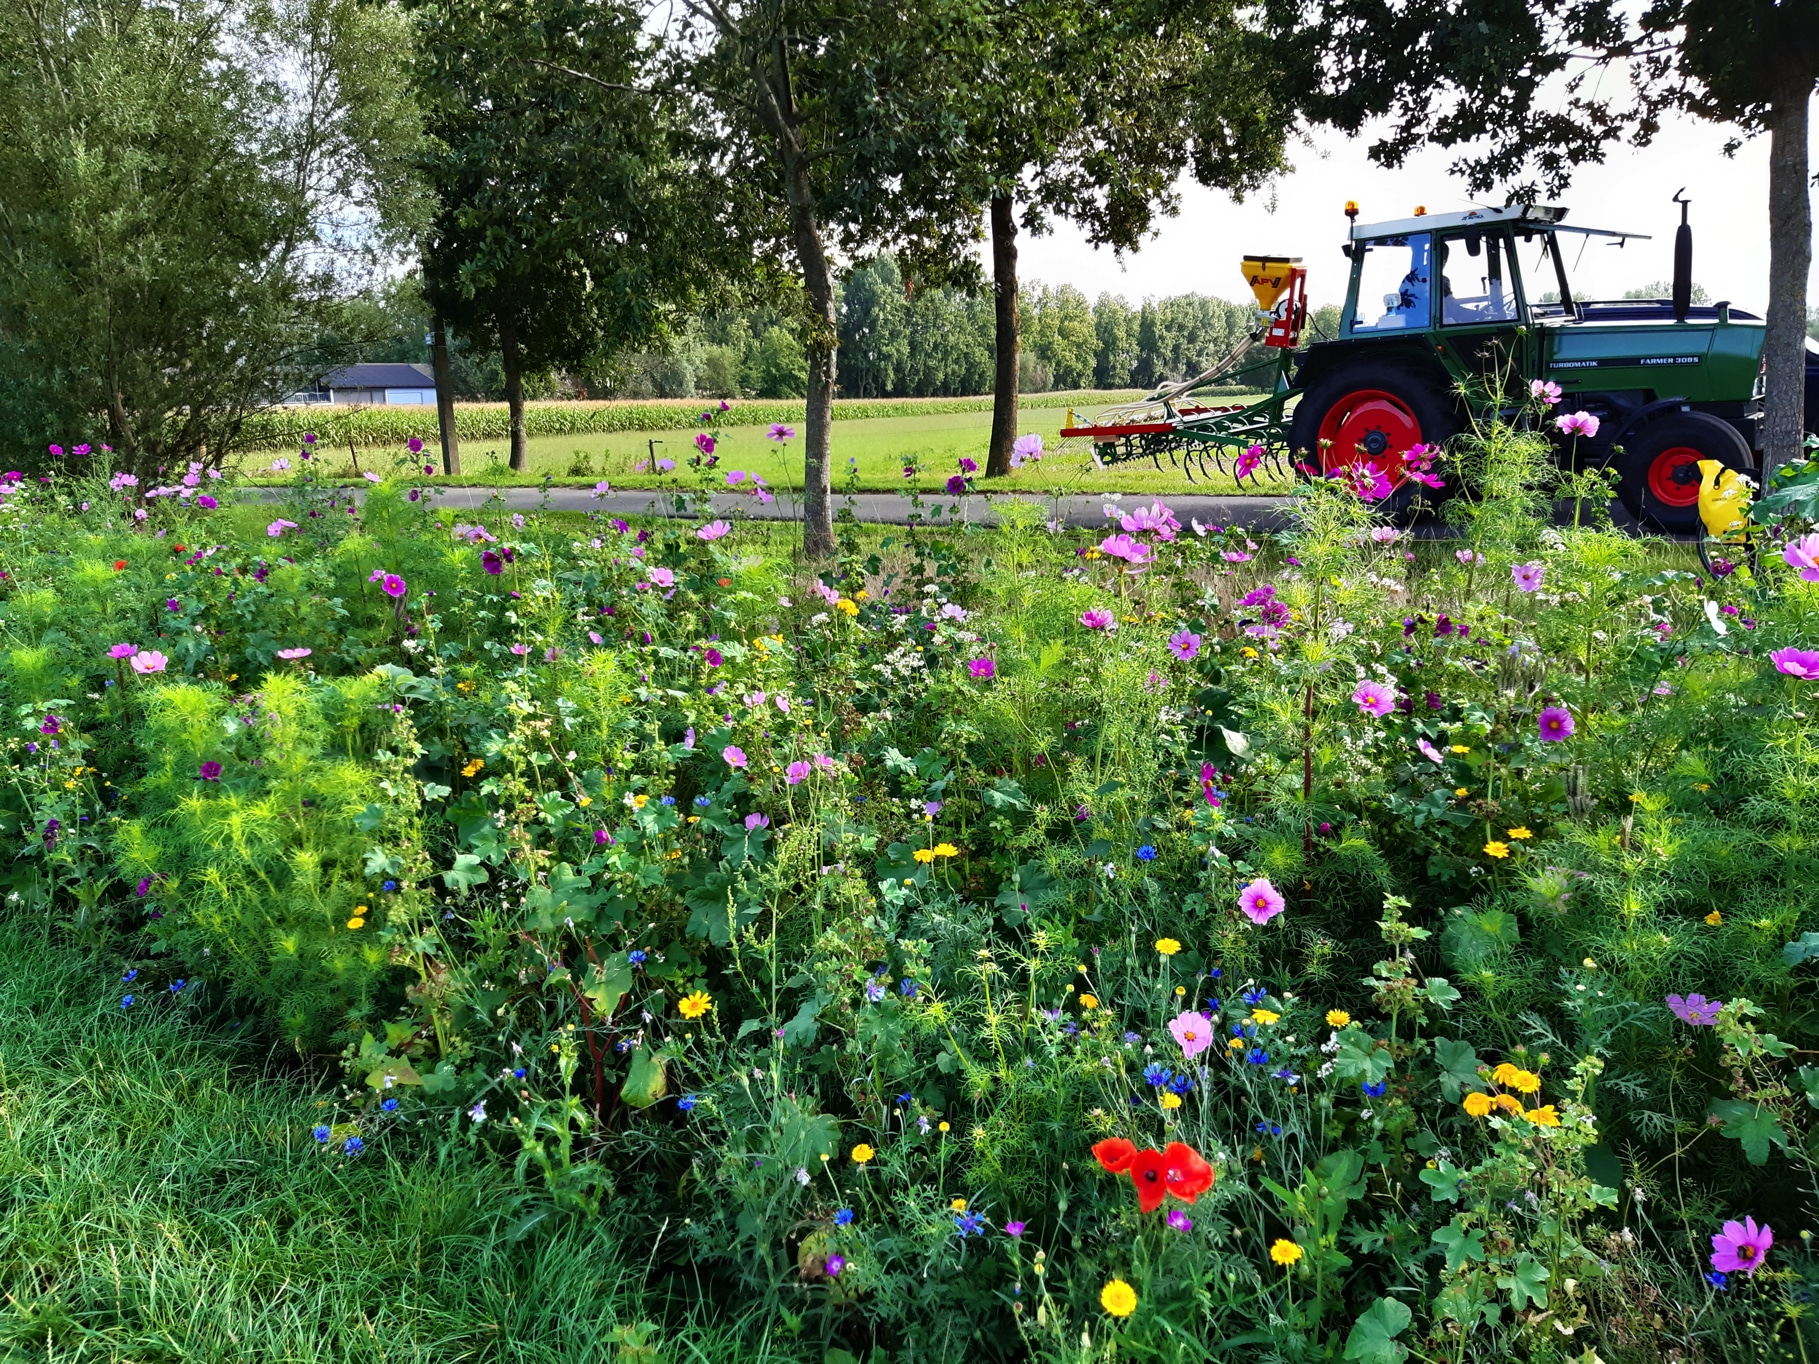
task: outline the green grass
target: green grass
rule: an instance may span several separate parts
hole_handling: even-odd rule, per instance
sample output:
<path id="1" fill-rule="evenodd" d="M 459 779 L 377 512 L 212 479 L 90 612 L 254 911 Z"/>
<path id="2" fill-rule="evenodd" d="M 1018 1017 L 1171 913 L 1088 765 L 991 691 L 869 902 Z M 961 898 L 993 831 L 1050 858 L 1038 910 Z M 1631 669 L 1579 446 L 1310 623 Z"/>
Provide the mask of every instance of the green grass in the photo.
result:
<path id="1" fill-rule="evenodd" d="M 199 1021 L 142 974 L 139 1004 L 123 1014 L 118 969 L 49 940 L 39 925 L 0 924 L 0 1358 L 70 1361 L 337 1361 L 352 1360 L 633 1362 L 755 1361 L 789 1356 L 734 1343 L 730 1309 L 718 1326 L 662 1297 L 661 1278 L 644 1283 L 653 1246 L 615 1243 L 608 1217 L 556 1221 L 517 1241 L 507 1233 L 525 1211 L 524 1193 L 496 1160 L 429 1132 L 392 1131 L 356 1160 L 325 1152 L 309 1135 L 325 1109 L 287 1058 L 232 1039 L 228 1027 Z M 667 1320 L 648 1340 L 661 1356 L 626 1346 L 622 1329 Z"/>
<path id="2" fill-rule="evenodd" d="M 846 488 L 855 469 L 859 491 L 940 490 L 965 455 L 984 465 L 991 420 L 989 410 L 834 422 L 831 440 L 836 488 Z M 530 438 L 528 470 L 516 474 L 505 467 L 510 444 L 496 439 L 465 441 L 462 450 L 464 477 L 449 481 L 468 484 L 535 484 L 547 475 L 560 483 L 586 485 L 604 477 L 617 488 L 637 489 L 673 485 L 677 479 L 650 471 L 651 455 L 672 459 L 685 472 L 699 427 L 653 432 L 634 431 Z M 1040 463 L 988 484 L 992 491 L 1177 493 L 1238 491 L 1230 477 L 1189 478 L 1165 460 L 1160 471 L 1147 462 L 1097 470 L 1084 453 L 1046 456 Z M 717 449 L 720 470 L 740 469 L 759 474 L 779 490 L 801 485 L 801 434 L 781 446 L 767 438 L 765 425 L 723 427 Z M 1041 433 L 1052 451 L 1068 415 L 1065 406 L 1024 407 L 1018 431 Z M 352 478 L 355 471 L 343 452 L 328 450 L 329 470 Z M 247 458 L 246 468 L 267 463 L 280 452 L 268 451 Z M 362 452 L 362 468 L 384 467 L 376 452 Z M 905 462 L 913 462 L 920 472 L 912 479 L 902 475 Z"/>

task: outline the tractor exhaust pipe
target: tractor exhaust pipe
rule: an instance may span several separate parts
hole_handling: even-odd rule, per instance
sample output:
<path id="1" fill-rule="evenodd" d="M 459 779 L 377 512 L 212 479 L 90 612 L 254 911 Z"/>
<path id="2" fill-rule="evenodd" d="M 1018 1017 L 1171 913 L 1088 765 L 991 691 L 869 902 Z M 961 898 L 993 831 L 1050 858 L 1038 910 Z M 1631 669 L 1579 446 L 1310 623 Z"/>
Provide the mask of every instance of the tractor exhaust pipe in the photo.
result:
<path id="1" fill-rule="evenodd" d="M 1687 321 L 1691 301 L 1692 287 L 1692 236 L 1688 218 L 1689 201 L 1684 198 L 1684 186 L 1671 200 L 1681 206 L 1682 216 L 1676 233 L 1674 253 L 1674 269 L 1672 285 L 1672 305 L 1675 322 L 1680 323 Z"/>

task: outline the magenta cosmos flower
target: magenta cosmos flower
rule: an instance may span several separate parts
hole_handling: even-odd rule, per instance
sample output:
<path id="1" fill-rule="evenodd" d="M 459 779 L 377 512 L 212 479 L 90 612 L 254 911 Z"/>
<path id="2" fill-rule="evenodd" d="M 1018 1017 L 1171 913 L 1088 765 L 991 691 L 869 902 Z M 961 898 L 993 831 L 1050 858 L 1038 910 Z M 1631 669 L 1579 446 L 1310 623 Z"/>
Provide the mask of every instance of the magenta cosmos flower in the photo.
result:
<path id="1" fill-rule="evenodd" d="M 995 662 L 989 658 L 978 658 L 969 661 L 967 665 L 970 674 L 973 678 L 989 680 L 995 677 Z"/>
<path id="2" fill-rule="evenodd" d="M 1562 391 L 1558 385 L 1550 381 L 1536 379 L 1531 382 L 1530 389 L 1531 396 L 1548 406 L 1556 405 L 1561 399 Z"/>
<path id="3" fill-rule="evenodd" d="M 722 754 L 723 759 L 731 768 L 738 769 L 745 767 L 747 763 L 747 756 L 742 749 L 736 746 L 730 745 L 723 749 Z"/>
<path id="4" fill-rule="evenodd" d="M 297 529 L 297 523 L 281 518 L 268 524 L 266 531 L 268 537 L 275 538 L 281 537 L 286 529 Z"/>
<path id="5" fill-rule="evenodd" d="M 792 786 L 800 784 L 811 775 L 812 769 L 808 761 L 798 760 L 790 763 L 785 770 L 785 775 L 787 783 Z"/>
<path id="6" fill-rule="evenodd" d="M 1097 630 L 1111 630 L 1116 628 L 1115 618 L 1111 612 L 1098 610 L 1090 610 L 1081 614 L 1080 623 L 1088 629 Z"/>
<path id="7" fill-rule="evenodd" d="M 1574 719 L 1570 711 L 1565 707 L 1556 705 L 1543 708 L 1538 717 L 1538 728 L 1540 740 L 1547 742 L 1557 742 L 1566 740 L 1572 736 L 1576 728 Z"/>
<path id="8" fill-rule="evenodd" d="M 1010 464 L 1013 469 L 1020 468 L 1026 462 L 1040 461 L 1043 451 L 1043 437 L 1038 433 L 1027 433 L 1015 439 L 1012 444 Z"/>
<path id="9" fill-rule="evenodd" d="M 779 423 L 775 423 L 770 426 L 767 436 L 772 441 L 781 443 L 793 438 L 796 433 L 793 427 Z"/>
<path id="10" fill-rule="evenodd" d="M 160 652 L 153 650 L 145 650 L 133 654 L 128 661 L 133 671 L 142 674 L 154 674 L 163 672 L 169 663 L 167 657 Z"/>
<path id="11" fill-rule="evenodd" d="M 1417 747 L 1424 757 L 1436 764 L 1444 763 L 1444 756 L 1433 744 L 1423 737 L 1417 739 Z"/>
<path id="12" fill-rule="evenodd" d="M 275 657 L 288 661 L 294 661 L 309 657 L 313 651 L 307 647 L 298 647 L 278 650 Z"/>
<path id="13" fill-rule="evenodd" d="M 407 590 L 406 581 L 400 576 L 396 574 L 385 574 L 381 582 L 382 589 L 389 597 L 398 598 L 404 596 Z"/>
<path id="14" fill-rule="evenodd" d="M 1106 537 L 1098 547 L 1101 553 L 1108 557 L 1124 560 L 1134 568 L 1146 565 L 1153 558 L 1151 548 L 1123 532 Z"/>
<path id="15" fill-rule="evenodd" d="M 1819 680 L 1819 651 L 1790 648 L 1773 651 L 1769 656 L 1778 672 L 1804 680 Z"/>
<path id="16" fill-rule="evenodd" d="M 1185 1059 L 1191 1060 L 1212 1045 L 1216 1032 L 1210 1020 L 1199 1012 L 1185 1011 L 1172 1020 L 1167 1027 L 1181 1048 Z"/>
<path id="17" fill-rule="evenodd" d="M 1784 562 L 1796 569 L 1804 581 L 1819 582 L 1819 532 L 1813 532 L 1789 542 L 1783 550 Z"/>
<path id="18" fill-rule="evenodd" d="M 1248 884 L 1239 894 L 1239 908 L 1254 924 L 1263 925 L 1287 908 L 1285 900 L 1267 878 L 1260 878 Z"/>
<path id="19" fill-rule="evenodd" d="M 1351 699 L 1364 713 L 1376 717 L 1382 717 L 1394 710 L 1394 699 L 1388 689 L 1373 681 L 1365 681 L 1359 685 L 1352 694 Z"/>
<path id="20" fill-rule="evenodd" d="M 1596 436 L 1600 427 L 1599 419 L 1594 415 L 1584 411 L 1577 411 L 1557 418 L 1555 423 L 1558 430 L 1566 436 L 1591 438 Z"/>
<path id="21" fill-rule="evenodd" d="M 1167 642 L 1170 652 L 1180 661 L 1191 662 L 1199 655 L 1202 643 L 1202 636 L 1184 629 L 1170 636 Z"/>
<path id="22" fill-rule="evenodd" d="M 1714 1026 L 1719 1012 L 1723 1006 L 1721 1001 L 1707 1000 L 1705 996 L 1696 993 L 1684 998 L 1678 994 L 1667 995 L 1664 1000 L 1671 1012 L 1683 1022 L 1691 1026 Z"/>
<path id="23" fill-rule="evenodd" d="M 1545 571 L 1545 565 L 1539 562 L 1512 565 L 1511 573 L 1514 584 L 1520 590 L 1526 593 L 1535 592 L 1541 587 Z"/>
<path id="24" fill-rule="evenodd" d="M 121 660 L 129 658 L 137 651 L 137 645 L 130 643 L 116 643 L 107 652 L 107 656 L 116 660 Z"/>
<path id="25" fill-rule="evenodd" d="M 1743 1272 L 1752 1276 L 1764 1261 L 1774 1241 L 1772 1229 L 1765 1224 L 1760 1226 L 1750 1217 L 1740 1222 L 1732 1220 L 1724 1222 L 1722 1231 L 1711 1238 L 1713 1249 L 1711 1264 L 1720 1273 Z"/>
<path id="26" fill-rule="evenodd" d="M 731 529 L 730 524 L 722 520 L 716 520 L 699 528 L 696 533 L 699 539 L 710 542 L 718 539 L 728 534 Z"/>

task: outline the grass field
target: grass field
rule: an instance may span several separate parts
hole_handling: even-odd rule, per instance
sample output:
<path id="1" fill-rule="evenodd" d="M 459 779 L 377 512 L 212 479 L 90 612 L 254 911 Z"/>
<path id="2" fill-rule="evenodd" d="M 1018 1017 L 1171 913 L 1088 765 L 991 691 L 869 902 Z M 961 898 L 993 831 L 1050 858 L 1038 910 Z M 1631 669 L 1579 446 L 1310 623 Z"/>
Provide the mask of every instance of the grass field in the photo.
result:
<path id="1" fill-rule="evenodd" d="M 989 411 L 835 421 L 832 436 L 835 487 L 867 491 L 940 490 L 965 455 L 983 466 L 991 419 Z M 503 440 L 467 441 L 462 448 L 464 475 L 453 482 L 476 484 L 535 484 L 548 475 L 560 483 L 590 484 L 604 477 L 617 488 L 649 488 L 675 483 L 677 476 L 652 471 L 652 457 L 674 460 L 685 477 L 700 426 L 663 431 L 532 437 L 528 471 L 516 474 L 505 466 L 510 446 Z M 1178 468 L 1140 463 L 1100 470 L 1082 453 L 1052 455 L 989 485 L 995 491 L 1180 493 L 1190 491 L 1232 492 L 1236 485 L 1210 465 L 1211 477 L 1190 479 Z M 802 432 L 781 445 L 768 439 L 765 426 L 731 426 L 720 430 L 718 469 L 756 472 L 779 490 L 801 484 Z M 1040 433 L 1052 452 L 1069 413 L 1065 406 L 1024 407 L 1018 431 Z M 345 456 L 329 451 L 331 470 L 352 477 L 355 471 Z M 912 462 L 918 472 L 906 479 L 904 464 Z M 279 452 L 262 452 L 257 461 L 266 463 Z M 371 467 L 371 453 L 363 454 L 363 468 Z M 249 457 L 248 472 L 259 466 Z"/>
<path id="2" fill-rule="evenodd" d="M 549 1222 L 517 1240 L 510 1235 L 527 1204 L 497 1161 L 435 1131 L 396 1130 L 356 1159 L 323 1149 L 310 1135 L 320 1116 L 316 1093 L 291 1058 L 233 1040 L 230 1024 L 197 1020 L 146 973 L 135 982 L 15 919 L 0 924 L 0 1360 L 78 1361 L 295 1361 L 564 1361 L 752 1361 L 798 1357 L 732 1343 L 736 1307 L 720 1314 L 725 1326 L 696 1326 L 662 1301 L 662 1263 L 647 1282 L 654 1246 L 617 1244 L 605 1218 Z M 123 1011 L 121 997 L 137 985 L 137 1003 Z"/>

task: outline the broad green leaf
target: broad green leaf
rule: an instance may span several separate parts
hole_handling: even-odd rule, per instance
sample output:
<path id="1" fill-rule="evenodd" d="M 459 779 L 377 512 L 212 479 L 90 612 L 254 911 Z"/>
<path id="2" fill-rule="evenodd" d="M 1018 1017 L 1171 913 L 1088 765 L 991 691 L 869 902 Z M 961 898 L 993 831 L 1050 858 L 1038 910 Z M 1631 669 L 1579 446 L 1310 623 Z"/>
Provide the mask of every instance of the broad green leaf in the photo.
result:
<path id="1" fill-rule="evenodd" d="M 1408 1355 L 1408 1348 L 1394 1338 L 1411 1323 L 1412 1310 L 1400 1301 L 1387 1297 L 1380 1297 L 1354 1324 L 1346 1342 L 1344 1359 L 1362 1364 L 1400 1364 Z"/>
<path id="2" fill-rule="evenodd" d="M 622 1088 L 621 1097 L 629 1106 L 640 1109 L 648 1108 L 663 1098 L 668 1092 L 666 1069 L 667 1057 L 660 1051 L 653 1051 L 647 1046 L 640 1046 L 633 1057 L 627 1078 Z"/>
<path id="3" fill-rule="evenodd" d="M 1441 1161 L 1434 1169 L 1421 1169 L 1419 1178 L 1432 1189 L 1431 1197 L 1434 1202 L 1457 1202 L 1461 1195 L 1460 1185 L 1466 1173 L 1449 1162 Z"/>
<path id="4" fill-rule="evenodd" d="M 1775 1115 L 1764 1106 L 1733 1099 L 1713 1100 L 1709 1113 L 1720 1121 L 1722 1134 L 1740 1142 L 1750 1164 L 1759 1165 L 1766 1164 L 1771 1147 L 1787 1148 L 1787 1136 Z"/>
<path id="5" fill-rule="evenodd" d="M 1361 1028 L 1354 1024 L 1346 1027 L 1338 1034 L 1339 1046 L 1334 1058 L 1335 1073 L 1341 1081 L 1376 1084 L 1386 1079 L 1393 1067 L 1393 1059 L 1387 1047 L 1379 1047 L 1374 1039 Z"/>
<path id="6" fill-rule="evenodd" d="M 1463 1229 L 1456 1222 L 1436 1230 L 1432 1236 L 1433 1243 L 1444 1248 L 1448 1273 L 1456 1272 L 1468 1263 L 1485 1259 L 1485 1233 L 1481 1228 Z"/>
<path id="7" fill-rule="evenodd" d="M 1435 1061 L 1439 1071 L 1438 1079 L 1444 1096 L 1449 1102 L 1459 1102 L 1463 1092 L 1481 1089 L 1481 1082 L 1477 1072 L 1479 1061 L 1470 1043 L 1436 1036 L 1433 1044 Z"/>
<path id="8" fill-rule="evenodd" d="M 1791 968 L 1819 958 L 1819 932 L 1808 931 L 1797 940 L 1785 944 L 1783 951 L 1783 963 Z"/>
<path id="9" fill-rule="evenodd" d="M 463 852 L 456 855 L 454 866 L 441 874 L 449 889 L 465 890 L 487 882 L 490 876 L 485 869 L 483 859 L 478 855 Z"/>
<path id="10" fill-rule="evenodd" d="M 1526 1251 L 1518 1259 L 1511 1273 L 1498 1277 L 1497 1284 L 1509 1293 L 1512 1307 L 1520 1312 L 1527 1302 L 1538 1308 L 1545 1308 L 1547 1299 L 1546 1283 L 1550 1276 L 1549 1270 Z"/>
<path id="11" fill-rule="evenodd" d="M 1444 978 L 1436 977 L 1428 977 L 1425 988 L 1430 1000 L 1443 1010 L 1448 1010 L 1462 997 L 1461 993 Z"/>

